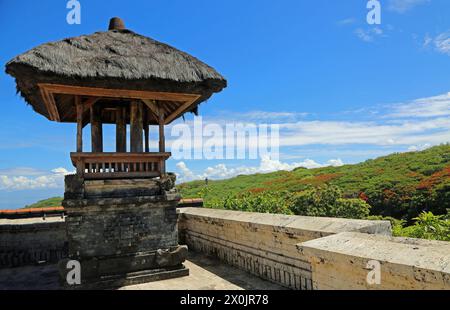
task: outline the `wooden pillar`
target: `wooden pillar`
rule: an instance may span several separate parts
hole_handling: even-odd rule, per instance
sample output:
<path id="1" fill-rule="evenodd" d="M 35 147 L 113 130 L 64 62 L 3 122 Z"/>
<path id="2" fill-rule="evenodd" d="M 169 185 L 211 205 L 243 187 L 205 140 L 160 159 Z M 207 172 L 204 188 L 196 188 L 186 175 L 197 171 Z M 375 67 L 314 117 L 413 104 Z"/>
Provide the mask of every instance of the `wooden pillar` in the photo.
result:
<path id="1" fill-rule="evenodd" d="M 130 106 L 130 136 L 131 152 L 138 153 L 143 152 L 143 103 L 139 101 L 133 101 Z"/>
<path id="2" fill-rule="evenodd" d="M 145 148 L 145 152 L 149 152 L 150 151 L 149 144 L 149 130 L 148 117 L 149 113 L 148 111 L 148 107 L 144 106 L 144 122 L 143 120 L 144 127 L 144 132 Z"/>
<path id="3" fill-rule="evenodd" d="M 165 153 L 165 142 L 164 125 L 164 116 L 163 109 L 161 108 L 159 108 L 159 152 L 163 153 L 164 151 Z"/>
<path id="4" fill-rule="evenodd" d="M 163 110 L 160 106 L 158 110 L 159 124 L 159 152 L 164 154 L 165 150 L 165 143 L 164 124 L 164 114 Z M 160 172 L 161 176 L 165 175 L 165 161 L 163 158 L 160 163 Z"/>
<path id="5" fill-rule="evenodd" d="M 150 152 L 149 143 L 149 125 L 147 124 L 146 123 L 144 129 L 145 145 L 145 152 Z"/>
<path id="6" fill-rule="evenodd" d="M 116 111 L 116 152 L 126 152 L 126 146 L 127 148 L 126 141 L 126 109 L 123 107 L 119 107 Z"/>
<path id="7" fill-rule="evenodd" d="M 94 104 L 90 109 L 91 127 L 92 152 L 96 153 L 100 153 L 103 152 L 102 126 L 101 113 L 101 109 L 98 105 Z"/>
<path id="8" fill-rule="evenodd" d="M 83 143 L 82 139 L 83 125 L 83 114 L 84 110 L 82 104 L 81 105 L 81 100 L 79 96 L 75 96 L 75 103 L 77 118 L 77 149 L 76 147 L 77 152 L 83 152 Z"/>

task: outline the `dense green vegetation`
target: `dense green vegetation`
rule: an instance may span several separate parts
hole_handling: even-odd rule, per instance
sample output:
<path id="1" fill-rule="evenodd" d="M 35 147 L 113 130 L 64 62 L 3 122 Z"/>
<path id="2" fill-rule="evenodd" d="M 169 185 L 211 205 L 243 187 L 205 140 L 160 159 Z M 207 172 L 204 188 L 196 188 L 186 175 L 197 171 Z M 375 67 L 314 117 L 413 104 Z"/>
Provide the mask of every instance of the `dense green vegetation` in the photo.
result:
<path id="1" fill-rule="evenodd" d="M 184 198 L 202 197 L 206 207 L 261 212 L 353 218 L 386 218 L 391 220 L 396 235 L 444 240 L 449 239 L 449 220 L 447 211 L 450 207 L 450 145 L 446 144 L 420 152 L 399 153 L 353 165 L 312 169 L 299 168 L 291 172 L 281 171 L 267 174 L 243 175 L 231 179 L 218 181 L 209 181 L 207 186 L 202 180 L 182 184 L 178 186 Z"/>
<path id="2" fill-rule="evenodd" d="M 392 223 L 394 235 L 430 239 L 449 240 L 450 234 L 448 209 L 450 209 L 450 145 L 446 144 L 418 152 L 398 153 L 353 165 L 312 169 L 299 168 L 290 172 L 282 171 L 266 174 L 243 175 L 227 180 L 209 181 L 207 186 L 204 181 L 195 181 L 177 185 L 184 198 L 203 198 L 206 207 L 259 212 L 352 218 L 387 219 Z M 62 198 L 54 197 L 26 207 L 45 207 L 61 205 Z"/>
<path id="3" fill-rule="evenodd" d="M 414 224 L 410 226 L 406 226 L 404 221 L 395 219 L 391 217 L 371 216 L 367 217 L 367 219 L 374 220 L 378 220 L 382 219 L 391 221 L 392 228 L 394 236 L 399 236 L 426 239 L 432 239 L 446 241 L 450 241 L 450 211 L 445 215 L 436 216 L 430 212 L 422 212 L 418 217 L 414 219 Z"/>
<path id="4" fill-rule="evenodd" d="M 390 216 L 410 223 L 424 211 L 439 215 L 446 214 L 446 210 L 450 208 L 450 145 L 446 144 L 418 152 L 398 153 L 353 165 L 347 165 L 340 167 L 329 167 L 314 169 L 299 168 L 291 172 L 282 171 L 266 174 L 243 175 L 227 180 L 209 181 L 207 187 L 204 181 L 196 181 L 182 184 L 178 186 L 184 198 L 203 197 L 206 206 L 211 207 L 230 197 L 247 193 L 284 192 L 299 193 L 328 185 L 337 186 L 342 192 L 342 197 L 349 199 L 362 199 L 371 206 L 370 215 Z"/>
<path id="5" fill-rule="evenodd" d="M 25 208 L 39 208 L 52 207 L 61 206 L 62 198 L 60 197 L 54 197 L 52 198 L 51 198 L 39 201 L 33 204 L 25 206 Z"/>
<path id="6" fill-rule="evenodd" d="M 298 215 L 328 217 L 353 218 L 359 219 L 366 218 L 369 214 L 370 206 L 364 201 L 360 199 L 346 198 L 342 197 L 342 192 L 337 186 L 324 186 L 326 187 L 316 188 L 299 192 L 279 191 L 267 191 L 259 193 L 244 192 L 243 194 L 231 195 L 222 200 L 215 200 L 211 203 L 210 207 L 219 209 L 223 208 L 231 210 L 247 211 L 265 213 L 291 214 Z"/>

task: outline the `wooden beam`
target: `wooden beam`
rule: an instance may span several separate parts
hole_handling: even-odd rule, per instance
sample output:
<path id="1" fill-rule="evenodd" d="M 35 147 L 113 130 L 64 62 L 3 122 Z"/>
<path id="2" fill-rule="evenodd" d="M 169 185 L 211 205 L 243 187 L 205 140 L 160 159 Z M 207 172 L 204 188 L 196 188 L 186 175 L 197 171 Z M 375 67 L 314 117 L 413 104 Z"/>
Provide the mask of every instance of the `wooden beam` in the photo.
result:
<path id="1" fill-rule="evenodd" d="M 156 104 L 155 100 L 143 99 L 142 100 L 150 110 L 153 114 L 158 121 L 159 119 L 159 109 L 157 105 Z"/>
<path id="2" fill-rule="evenodd" d="M 53 110 L 54 120 L 58 122 L 62 121 L 61 120 L 60 117 L 56 104 L 53 94 L 49 94 L 50 104 Z"/>
<path id="3" fill-rule="evenodd" d="M 103 145 L 102 128 L 101 113 L 101 109 L 98 105 L 94 105 L 90 108 L 91 130 L 91 134 L 92 152 L 96 153 L 100 153 L 103 152 Z"/>
<path id="4" fill-rule="evenodd" d="M 144 129 L 144 134 L 145 150 L 144 150 L 147 154 L 150 150 L 149 142 L 149 127 L 148 118 L 148 114 L 151 113 L 147 107 L 148 106 L 145 106 L 143 107 L 144 111 L 143 123 Z"/>
<path id="5" fill-rule="evenodd" d="M 125 120 L 126 114 L 125 116 L 126 111 L 124 107 L 118 107 L 116 110 L 116 152 L 126 152 L 126 118 Z"/>
<path id="6" fill-rule="evenodd" d="M 188 108 L 192 106 L 193 102 L 189 101 L 187 101 L 180 106 L 172 113 L 165 119 L 165 124 L 168 124 L 174 120 L 179 117 L 188 110 Z"/>
<path id="7" fill-rule="evenodd" d="M 122 178 L 144 177 L 146 178 L 160 176 L 165 173 L 165 161 L 172 155 L 169 153 L 106 153 L 71 153 L 71 158 L 72 162 L 77 169 L 77 173 L 81 176 L 87 179 L 99 179 Z M 147 166 L 146 167 L 145 171 L 139 168 L 135 171 L 120 170 L 112 172 L 109 169 L 101 171 L 97 170 L 96 167 L 102 167 L 112 164 L 116 167 L 120 167 L 124 165 L 133 165 L 139 167 Z"/>
<path id="8" fill-rule="evenodd" d="M 150 152 L 149 141 L 149 126 L 147 123 L 144 127 L 144 131 L 145 147 L 145 151 L 146 153 Z"/>
<path id="9" fill-rule="evenodd" d="M 88 98 L 84 103 L 83 101 L 83 112 L 88 111 L 91 107 L 92 106 L 99 100 L 101 99 L 97 97 L 90 97 L 92 98 Z"/>
<path id="10" fill-rule="evenodd" d="M 83 114 L 83 120 L 82 124 L 83 128 L 88 124 L 90 123 L 90 109 L 89 111 L 85 111 Z"/>
<path id="11" fill-rule="evenodd" d="M 61 121 L 60 117 L 54 98 L 52 94 L 50 93 L 44 88 L 39 87 L 42 99 L 43 100 L 49 115 L 50 120 L 51 120 L 59 122 Z"/>
<path id="12" fill-rule="evenodd" d="M 77 117 L 77 152 L 83 152 L 83 142 L 82 138 L 83 126 L 83 107 L 79 96 L 75 96 L 75 102 Z"/>
<path id="13" fill-rule="evenodd" d="M 89 108 L 99 100 L 102 98 L 94 97 L 92 97 L 87 99 L 83 102 L 82 103 L 80 98 L 80 102 L 83 108 L 83 113 L 85 113 L 91 109 Z M 61 117 L 62 122 L 68 118 L 75 118 L 76 120 L 77 116 L 76 103 L 75 104 L 75 111 L 74 113 L 71 108 Z M 86 126 L 89 121 L 89 117 L 83 121 L 83 127 Z M 74 98 L 76 97 L 78 96 L 74 96 Z"/>
<path id="14" fill-rule="evenodd" d="M 159 108 L 159 151 L 160 153 L 164 153 L 165 151 L 165 140 L 164 125 L 165 123 L 164 116 L 163 112 L 161 108 Z"/>
<path id="15" fill-rule="evenodd" d="M 164 158 L 168 159 L 172 154 L 169 152 L 162 153 L 152 152 L 147 154 L 125 153 L 108 152 L 100 153 L 70 153 L 72 159 L 73 158 L 78 159 L 82 157 L 91 158 L 96 158 L 99 160 L 103 160 L 107 161 L 107 158 L 112 158 L 112 161 L 124 162 L 125 163 L 130 161 L 134 161 L 139 159 L 152 158 L 158 158 L 156 159 Z M 156 162 L 157 160 L 153 161 Z"/>
<path id="16" fill-rule="evenodd" d="M 165 121 L 164 116 L 164 112 L 163 107 L 159 106 L 158 112 L 159 118 L 159 152 L 164 154 L 165 150 L 165 136 L 164 127 Z M 160 163 L 160 171 L 161 177 L 165 175 L 166 173 L 165 160 L 161 160 Z"/>
<path id="17" fill-rule="evenodd" d="M 130 138 L 131 152 L 138 153 L 143 152 L 143 114 L 142 109 L 143 111 L 143 106 L 142 102 L 138 101 L 133 101 L 130 105 Z"/>
<path id="18" fill-rule="evenodd" d="M 142 100 L 149 108 L 157 118 L 158 119 L 159 129 L 159 152 L 165 152 L 165 142 L 164 127 L 165 122 L 166 124 L 164 117 L 164 112 L 162 107 L 157 105 L 154 101 L 150 100 L 144 100 L 146 99 Z"/>
<path id="19" fill-rule="evenodd" d="M 120 89 L 113 89 L 89 87 L 74 86 L 57 84 L 39 83 L 38 86 L 51 94 L 55 93 L 73 95 L 89 96 L 104 97 L 128 99 L 149 99 L 165 101 L 190 102 L 194 102 L 202 96 L 195 94 L 160 92 L 143 91 Z"/>

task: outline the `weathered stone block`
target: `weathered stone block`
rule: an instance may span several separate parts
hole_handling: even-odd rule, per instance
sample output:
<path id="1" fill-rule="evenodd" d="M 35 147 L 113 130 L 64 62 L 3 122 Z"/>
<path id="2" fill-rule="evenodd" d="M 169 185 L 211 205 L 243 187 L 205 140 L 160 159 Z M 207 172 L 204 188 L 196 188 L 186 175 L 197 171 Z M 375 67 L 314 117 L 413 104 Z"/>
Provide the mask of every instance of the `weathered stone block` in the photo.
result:
<path id="1" fill-rule="evenodd" d="M 13 219 L 0 219 L 0 268 L 11 267 L 41 263 L 53 263 L 66 256 L 68 251 L 67 246 L 67 240 L 64 219 L 57 217 L 50 217 L 45 220 L 41 218 Z"/>
<path id="2" fill-rule="evenodd" d="M 68 258 L 80 261 L 81 265 L 83 287 L 88 284 L 93 285 L 97 282 L 102 285 L 106 283 L 119 283 L 123 285 L 123 281 L 127 281 L 131 273 L 136 273 L 132 281 L 161 278 L 170 275 L 185 275 L 187 271 L 182 264 L 186 257 L 187 247 L 178 247 L 178 236 L 176 207 L 181 197 L 173 187 L 173 180 L 169 178 L 156 179 L 98 180 L 84 180 L 83 186 L 84 197 L 75 199 L 66 199 L 62 202 L 67 214 L 66 222 L 68 241 Z M 69 189 L 73 189 L 74 179 L 70 179 Z M 62 268 L 61 272 L 62 280 L 66 271 Z"/>
<path id="3" fill-rule="evenodd" d="M 296 244 L 301 242 L 335 234 L 344 231 L 362 231 L 389 235 L 391 231 L 390 223 L 386 221 L 372 221 L 329 218 L 322 218 L 268 214 L 211 209 L 186 208 L 179 210 L 179 221 L 180 237 L 191 249 L 215 256 L 227 263 L 238 267 L 263 278 L 293 289 L 312 289 L 312 273 L 309 259 L 297 251 Z"/>
<path id="4" fill-rule="evenodd" d="M 298 244 L 299 253 L 310 261 L 312 265 L 313 284 L 315 289 L 413 289 L 418 290 L 429 289 L 450 290 L 450 242 L 393 237 L 352 232 L 345 232 Z M 380 283 L 367 281 L 370 271 L 379 272 L 368 267 L 371 260 L 379 263 Z"/>
<path id="5" fill-rule="evenodd" d="M 64 198 L 67 199 L 80 199 L 84 198 L 84 179 L 80 178 L 77 174 L 72 174 L 74 175 L 66 175 L 65 178 L 65 189 Z"/>

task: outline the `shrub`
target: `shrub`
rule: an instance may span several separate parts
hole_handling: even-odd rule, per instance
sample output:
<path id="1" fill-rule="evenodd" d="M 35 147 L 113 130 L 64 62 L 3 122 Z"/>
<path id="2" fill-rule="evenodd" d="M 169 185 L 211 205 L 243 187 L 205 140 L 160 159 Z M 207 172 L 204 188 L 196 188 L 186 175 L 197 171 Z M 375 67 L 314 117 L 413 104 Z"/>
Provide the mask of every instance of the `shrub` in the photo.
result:
<path id="1" fill-rule="evenodd" d="M 361 219 L 367 217 L 370 211 L 370 205 L 361 199 L 348 199 L 344 198 L 341 190 L 335 186 L 327 186 L 325 187 L 312 189 L 295 194 L 291 199 L 290 204 L 292 212 L 298 215 L 327 217 L 335 217 Z"/>
<path id="2" fill-rule="evenodd" d="M 255 194 L 247 192 L 247 193 L 240 195 L 235 195 L 229 196 L 222 200 L 216 200 L 209 205 L 214 208 L 243 211 L 265 213 L 269 213 L 292 214 L 292 213 L 288 207 L 286 197 L 287 193 L 283 192 L 263 192 Z"/>
<path id="3" fill-rule="evenodd" d="M 371 215 L 373 216 L 369 216 L 365 219 L 370 220 L 386 220 L 390 221 L 392 230 L 392 235 L 395 236 L 403 236 L 403 231 L 405 223 L 405 221 L 403 220 L 399 220 L 395 218 L 391 217 L 375 216 Z"/>
<path id="4" fill-rule="evenodd" d="M 393 236 L 426 239 L 448 241 L 450 241 L 450 220 L 449 222 L 450 212 L 446 216 L 442 215 L 435 215 L 431 212 L 422 212 L 418 217 L 414 219 L 415 221 L 414 225 L 408 226 L 405 227 L 405 221 L 395 219 L 391 217 L 373 216 L 366 217 L 369 220 L 387 220 L 391 221 Z"/>
<path id="5" fill-rule="evenodd" d="M 247 192 L 243 194 L 229 196 L 224 199 L 218 199 L 210 202 L 208 206 L 215 208 L 264 213 L 271 213 L 292 214 L 308 216 L 329 217 L 354 218 L 359 219 L 365 218 L 369 214 L 370 206 L 364 201 L 360 199 L 349 199 L 343 198 L 342 192 L 337 186 L 327 186 L 321 188 L 308 190 L 296 193 L 284 191 L 279 191 Z"/>
<path id="6" fill-rule="evenodd" d="M 404 228 L 402 235 L 409 237 L 426 239 L 430 239 L 446 241 L 450 241 L 450 223 L 447 214 L 447 216 L 440 215 L 440 216 L 434 214 L 430 212 L 423 212 L 415 219 L 416 221 L 415 225 Z"/>

